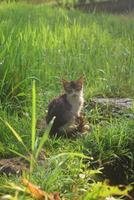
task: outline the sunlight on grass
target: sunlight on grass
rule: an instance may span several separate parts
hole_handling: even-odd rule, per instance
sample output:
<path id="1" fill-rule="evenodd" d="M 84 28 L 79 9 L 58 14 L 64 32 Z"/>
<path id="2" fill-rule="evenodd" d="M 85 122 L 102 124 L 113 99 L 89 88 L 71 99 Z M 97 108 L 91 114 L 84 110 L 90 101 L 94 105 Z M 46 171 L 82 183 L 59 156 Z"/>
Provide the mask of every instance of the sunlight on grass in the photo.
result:
<path id="1" fill-rule="evenodd" d="M 28 92 L 30 88 L 30 81 L 26 79 L 33 76 L 40 80 L 39 85 L 46 95 L 45 97 L 47 102 L 54 95 L 59 93 L 60 86 L 59 84 L 60 78 L 65 77 L 72 79 L 84 74 L 86 78 L 85 85 L 85 94 L 87 100 L 92 96 L 98 95 L 101 96 L 133 96 L 134 92 L 133 88 L 134 82 L 134 73 L 133 66 L 134 62 L 133 55 L 133 20 L 125 21 L 120 17 L 109 15 L 85 14 L 78 11 L 69 11 L 58 8 L 53 8 L 43 5 L 33 6 L 35 5 L 17 4 L 0 4 L 0 17 L 1 21 L 0 26 L 1 49 L 0 54 L 0 81 L 0 96 L 2 105 L 11 108 L 9 106 L 9 102 L 14 109 L 18 107 L 21 108 L 26 100 L 30 100 Z M 21 96 L 18 94 L 23 94 L 25 90 L 25 95 Z M 53 90 L 54 94 L 50 92 Z"/>
<path id="2" fill-rule="evenodd" d="M 44 144 L 48 138 L 48 134 L 52 124 L 52 121 L 50 124 L 46 129 L 46 135 L 44 132 L 44 134 L 40 140 L 40 142 L 38 139 L 39 144 L 36 144 L 36 140 L 38 136 L 36 136 L 36 92 L 35 81 L 33 81 L 32 92 L 32 126 L 31 131 L 32 129 L 31 140 L 31 149 L 28 149 L 26 145 L 24 143 L 22 139 L 15 129 L 6 121 L 2 119 L 1 119 L 5 124 L 11 131 L 11 133 L 15 136 L 17 140 L 25 149 L 29 157 L 29 158 L 21 153 L 11 149 L 10 151 L 11 151 L 16 154 L 22 157 L 30 162 L 30 173 L 31 175 L 34 169 L 35 164 L 37 161 L 39 155 Z"/>
<path id="3" fill-rule="evenodd" d="M 116 195 L 122 200 L 125 195 L 131 199 L 128 193 L 131 189 L 130 185 L 123 190 L 116 186 L 111 187 L 107 182 L 99 182 L 98 179 L 104 179 L 103 174 L 105 167 L 111 170 L 107 172 L 109 176 L 114 172 L 117 181 L 117 176 L 123 173 L 124 179 L 118 184 L 132 184 L 134 177 L 134 172 L 133 168 L 134 164 L 134 136 L 133 132 L 134 128 L 133 120 L 134 106 L 127 111 L 123 111 L 115 116 L 109 108 L 100 108 L 98 104 L 94 107 L 89 105 L 90 98 L 95 96 L 108 97 L 134 97 L 134 59 L 133 55 L 134 37 L 134 22 L 133 18 L 125 20 L 124 16 L 115 16 L 107 14 L 101 14 L 93 13 L 87 14 L 76 11 L 42 5 L 36 5 L 21 3 L 0 3 L 0 113 L 0 157 L 7 158 L 16 155 L 21 157 L 29 163 L 30 172 L 23 172 L 23 178 L 27 178 L 30 183 L 39 187 L 48 194 L 59 191 L 61 199 L 76 200 L 97 200 Z M 49 138 L 49 131 L 54 119 L 51 122 L 46 128 L 42 137 L 39 137 L 36 128 L 36 120 L 42 116 L 45 121 L 45 115 L 48 103 L 53 97 L 60 94 L 61 87 L 60 78 L 66 78 L 71 80 L 79 77 L 82 73 L 85 77 L 84 87 L 85 101 L 85 106 L 84 111 L 87 119 L 90 123 L 92 132 L 80 138 L 73 139 L 53 138 Z M 26 188 L 17 176 L 9 176 L 4 175 L 0 177 L 0 195 L 5 195 L 5 198 L 14 200 L 33 199 L 32 195 L 25 192 Z M 43 164 L 38 163 L 41 151 L 45 148 L 45 158 Z M 128 112 L 130 117 L 126 117 L 123 112 Z"/>

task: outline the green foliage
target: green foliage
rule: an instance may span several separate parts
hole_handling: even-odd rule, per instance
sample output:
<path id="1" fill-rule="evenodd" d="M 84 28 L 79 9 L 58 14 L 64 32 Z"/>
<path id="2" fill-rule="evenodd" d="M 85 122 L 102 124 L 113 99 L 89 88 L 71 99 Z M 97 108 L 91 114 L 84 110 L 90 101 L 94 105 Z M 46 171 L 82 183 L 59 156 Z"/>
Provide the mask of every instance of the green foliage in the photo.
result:
<path id="1" fill-rule="evenodd" d="M 131 183 L 134 179 L 134 175 L 133 168 L 134 164 L 133 131 L 134 130 L 133 119 L 127 119 L 124 115 L 117 118 L 113 116 L 108 109 L 102 117 L 102 110 L 98 107 L 94 108 L 85 107 L 86 115 L 90 122 L 93 132 L 75 140 L 48 138 L 48 134 L 44 134 L 42 138 L 38 140 L 35 130 L 36 118 L 44 115 L 47 104 L 55 95 L 59 95 L 61 88 L 60 79 L 63 77 L 70 79 L 78 78 L 83 73 L 85 77 L 84 90 L 86 103 L 93 96 L 117 96 L 134 97 L 134 81 L 133 34 L 134 30 L 133 27 L 134 21 L 124 16 L 119 16 L 91 14 L 86 14 L 76 11 L 68 11 L 61 8 L 53 8 L 42 5 L 35 6 L 33 5 L 11 3 L 11 4 L 2 3 L 0 6 L 0 117 L 4 120 L 5 124 L 0 120 L 0 157 L 10 156 L 16 153 L 26 159 L 25 155 L 32 149 L 31 157 L 37 159 L 42 148 L 45 142 L 46 154 L 47 156 L 45 166 L 30 167 L 32 172 L 31 181 L 39 186 L 46 191 L 60 191 L 61 195 L 68 199 L 89 199 L 93 200 L 104 199 L 108 195 L 114 195 L 118 193 L 121 197 L 127 194 L 127 190 L 122 192 L 116 187 L 110 187 L 105 183 L 97 182 L 98 175 L 101 176 L 100 171 L 91 170 L 90 166 L 96 166 L 103 167 L 107 164 L 111 164 L 114 170 L 119 164 L 125 172 L 125 179 L 127 183 Z M 33 84 L 33 100 L 31 93 L 32 79 L 36 80 L 36 90 Z M 15 184 L 21 185 L 17 177 L 10 178 Z M 5 179 L 9 183 L 9 178 L 5 177 L 1 177 L 0 181 L 2 186 Z M 19 199 L 30 199 L 30 197 L 25 197 L 19 192 Z M 94 160 L 88 159 L 87 156 L 94 157 Z M 14 192 L 11 191 L 11 195 L 15 196 Z M 31 98 L 33 106 L 31 110 Z M 34 160 L 30 165 L 34 165 Z M 4 191 L 3 186 L 0 191 Z M 32 123 L 32 132 L 31 129 L 31 121 Z M 133 107 L 131 112 L 133 113 Z"/>
<path id="2" fill-rule="evenodd" d="M 123 190 L 119 189 L 119 187 L 115 186 L 109 186 L 105 183 L 97 182 L 99 183 L 96 183 L 92 184 L 92 186 L 89 192 L 83 197 L 82 198 L 81 200 L 83 199 L 86 200 L 98 200 L 96 199 L 104 200 L 106 197 L 110 199 L 110 197 L 114 195 L 117 196 L 123 196 L 121 197 L 127 196 L 129 191 L 133 188 L 129 187 L 127 187 L 127 188 Z M 123 198 L 118 198 L 121 199 Z"/>
<path id="3" fill-rule="evenodd" d="M 83 164 L 83 158 L 82 154 L 77 156 L 77 154 L 70 153 L 70 154 L 66 153 L 66 154 L 56 157 L 47 158 L 44 166 L 38 166 L 32 174 L 30 181 L 35 184 L 41 187 L 45 191 L 50 192 L 59 191 L 60 195 L 63 199 L 72 200 L 76 199 L 79 200 L 99 200 L 97 199 L 103 200 L 107 197 L 113 196 L 115 195 L 122 199 L 126 196 L 128 196 L 128 192 L 131 191 L 132 187 L 128 186 L 124 189 L 120 188 L 116 186 L 109 186 L 105 181 L 104 183 L 100 182 L 95 182 L 92 175 L 94 171 L 94 175 L 100 172 L 98 170 L 90 170 L 88 165 L 87 169 L 87 164 Z M 30 197 L 25 193 L 25 189 L 17 178 L 10 177 L 10 181 L 5 177 L 1 179 L 0 190 L 4 194 L 10 194 L 14 196 L 17 190 L 17 199 L 29 199 Z"/>
<path id="4" fill-rule="evenodd" d="M 0 119 L 10 130 L 11 132 L 15 137 L 20 145 L 21 146 L 24 148 L 28 156 L 27 158 L 24 154 L 23 154 L 20 152 L 18 152 L 13 149 L 8 149 L 12 152 L 20 156 L 26 160 L 29 161 L 30 165 L 30 175 L 33 172 L 35 165 L 37 161 L 39 155 L 42 149 L 44 144 L 48 138 L 48 134 L 50 130 L 51 126 L 51 124 L 46 128 L 45 133 L 39 141 L 37 136 L 36 138 L 36 94 L 35 81 L 33 81 L 32 92 L 32 124 L 31 131 L 32 129 L 31 138 L 31 148 L 29 149 L 27 145 L 24 142 L 22 138 L 18 132 L 5 120 L 4 121 L 1 117 Z"/>
<path id="5" fill-rule="evenodd" d="M 105 166 L 110 169 L 114 171 L 115 171 L 115 176 L 118 176 L 118 172 L 116 174 L 116 171 L 121 171 L 120 173 L 122 173 L 124 177 L 123 178 L 124 183 L 130 180 L 130 183 L 134 178 L 134 172 L 131 167 L 134 166 L 134 161 L 133 163 L 134 157 L 133 158 L 134 153 L 132 147 L 134 145 L 133 130 L 134 130 L 133 121 L 125 119 L 126 120 L 116 120 L 118 119 L 112 120 L 112 118 L 110 122 L 106 122 L 102 124 L 94 126 L 93 131 L 93 133 L 89 136 L 88 136 L 84 142 L 85 144 L 85 149 L 84 151 L 89 155 L 94 155 L 95 160 L 97 161 L 96 164 L 98 163 L 98 166 Z M 114 181 L 114 174 L 110 176 L 109 177 L 109 178 L 113 176 L 113 183 Z"/>
<path id="6" fill-rule="evenodd" d="M 54 95 L 59 94 L 60 86 L 60 78 L 63 76 L 72 79 L 84 74 L 86 78 L 85 83 L 85 90 L 86 98 L 97 95 L 104 96 L 133 96 L 134 92 L 133 86 L 134 82 L 133 78 L 134 74 L 133 65 L 134 61 L 133 56 L 133 20 L 126 20 L 121 17 L 107 15 L 87 14 L 83 14 L 77 11 L 68 11 L 58 8 L 52 8 L 42 5 L 36 6 L 32 5 L 18 4 L 0 4 L 0 39 L 1 43 L 0 60 L 0 98 L 2 106 L 8 110 L 15 111 L 13 110 L 21 111 L 21 109 L 25 109 L 31 98 L 29 92 L 31 85 L 31 79 L 33 76 L 37 78 L 40 90 L 41 98 L 45 98 L 48 102 Z"/>
<path id="7" fill-rule="evenodd" d="M 0 142 L 0 154 L 4 154 L 5 149 L 4 145 Z"/>

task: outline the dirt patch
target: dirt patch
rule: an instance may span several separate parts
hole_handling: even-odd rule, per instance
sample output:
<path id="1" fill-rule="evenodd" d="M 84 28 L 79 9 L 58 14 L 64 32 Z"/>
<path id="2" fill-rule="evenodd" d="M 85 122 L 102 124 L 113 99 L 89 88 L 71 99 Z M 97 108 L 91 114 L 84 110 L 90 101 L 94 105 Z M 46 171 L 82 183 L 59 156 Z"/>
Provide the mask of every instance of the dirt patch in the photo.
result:
<path id="1" fill-rule="evenodd" d="M 4 159 L 0 159 L 0 174 L 5 174 L 9 176 L 14 174 L 17 175 L 21 175 L 23 171 L 28 171 L 29 169 L 29 161 L 26 160 L 18 156 L 16 157 L 15 157 Z M 39 157 L 38 162 L 38 163 L 43 164 L 45 160 L 45 150 L 42 150 Z"/>
<path id="2" fill-rule="evenodd" d="M 134 186 L 133 182 L 134 180 L 129 180 L 127 179 L 128 173 L 131 173 L 132 176 L 133 171 L 129 169 L 131 169 L 131 164 L 129 159 L 124 157 L 125 158 L 120 158 L 119 160 L 115 160 L 114 163 L 111 162 L 107 163 L 106 163 L 102 166 L 104 167 L 102 171 L 103 173 L 102 172 L 102 177 L 103 181 L 105 179 L 109 180 L 109 184 L 112 185 L 117 185 L 125 187 L 125 185 L 131 184 L 132 186 L 133 184 L 133 188 L 129 193 L 130 196 L 129 196 L 125 198 L 126 200 L 133 199 L 134 199 Z"/>

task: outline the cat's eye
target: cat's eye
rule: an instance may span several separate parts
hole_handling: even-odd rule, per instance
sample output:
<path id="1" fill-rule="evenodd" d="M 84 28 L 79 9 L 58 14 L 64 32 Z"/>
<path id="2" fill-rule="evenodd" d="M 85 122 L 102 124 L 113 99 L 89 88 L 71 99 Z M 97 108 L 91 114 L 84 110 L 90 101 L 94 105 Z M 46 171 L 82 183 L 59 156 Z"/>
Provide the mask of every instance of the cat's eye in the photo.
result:
<path id="1" fill-rule="evenodd" d="M 72 89 L 68 88 L 67 91 L 68 93 L 72 93 Z"/>
<path id="2" fill-rule="evenodd" d="M 77 87 L 76 90 L 76 91 L 80 91 L 81 89 L 81 87 Z"/>
<path id="3" fill-rule="evenodd" d="M 64 86 L 65 91 L 69 93 L 73 92 L 72 91 L 72 89 L 71 88 L 66 86 L 65 88 Z"/>

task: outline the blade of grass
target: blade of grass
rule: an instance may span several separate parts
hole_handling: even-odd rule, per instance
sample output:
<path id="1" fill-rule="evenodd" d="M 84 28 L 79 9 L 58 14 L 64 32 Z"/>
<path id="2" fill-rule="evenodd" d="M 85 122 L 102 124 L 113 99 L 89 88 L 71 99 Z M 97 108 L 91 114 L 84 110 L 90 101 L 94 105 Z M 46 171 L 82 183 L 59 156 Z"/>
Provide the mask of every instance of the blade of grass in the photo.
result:
<path id="1" fill-rule="evenodd" d="M 25 146 L 21 137 L 20 136 L 14 129 L 7 121 L 5 121 L 5 125 L 10 129 L 19 142 L 24 146 Z"/>
<path id="2" fill-rule="evenodd" d="M 35 81 L 34 79 L 32 86 L 32 151 L 34 154 L 35 144 L 36 130 L 36 90 Z"/>
<path id="3" fill-rule="evenodd" d="M 23 84 L 29 80 L 34 78 L 35 79 L 39 80 L 38 81 L 40 80 L 35 77 L 28 77 L 26 78 L 15 85 L 12 89 L 8 94 L 6 98 L 8 99 L 9 96 L 18 88 Z"/>
<path id="4" fill-rule="evenodd" d="M 38 147 L 36 151 L 35 158 L 36 160 L 38 158 L 39 154 L 40 153 L 42 148 L 44 144 L 47 140 L 48 138 L 49 132 L 53 124 L 53 122 L 55 118 L 54 116 L 53 118 L 47 127 L 47 128 L 41 139 Z"/>
<path id="5" fill-rule="evenodd" d="M 56 159 L 63 156 L 77 157 L 93 160 L 92 159 L 94 158 L 87 156 L 83 155 L 85 154 L 74 152 L 76 153 L 69 152 L 65 152 L 67 153 L 61 153 L 57 155 L 52 157 L 51 159 Z"/>
<path id="6" fill-rule="evenodd" d="M 46 133 L 44 133 L 42 138 L 41 139 L 38 147 L 36 151 L 35 158 L 36 159 L 37 159 L 39 155 L 44 144 L 47 140 L 48 138 L 48 132 Z"/>
<path id="7" fill-rule="evenodd" d="M 10 149 L 8 150 L 19 156 L 30 162 L 30 158 L 29 158 L 18 152 L 12 149 Z"/>
<path id="8" fill-rule="evenodd" d="M 5 83 L 6 78 L 8 71 L 8 67 L 5 72 L 1 83 L 1 87 L 0 92 L 1 90 L 0 94 L 1 93 Z"/>
<path id="9" fill-rule="evenodd" d="M 27 148 L 22 139 L 20 136 L 10 124 L 6 121 L 1 118 L 0 119 L 3 121 L 1 122 L 5 122 L 4 123 L 11 131 L 11 132 L 16 138 L 23 146 L 26 150 L 28 152 L 29 152 L 28 148 Z"/>

